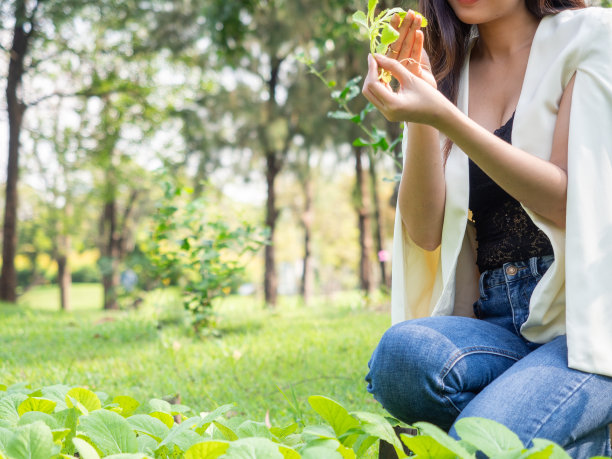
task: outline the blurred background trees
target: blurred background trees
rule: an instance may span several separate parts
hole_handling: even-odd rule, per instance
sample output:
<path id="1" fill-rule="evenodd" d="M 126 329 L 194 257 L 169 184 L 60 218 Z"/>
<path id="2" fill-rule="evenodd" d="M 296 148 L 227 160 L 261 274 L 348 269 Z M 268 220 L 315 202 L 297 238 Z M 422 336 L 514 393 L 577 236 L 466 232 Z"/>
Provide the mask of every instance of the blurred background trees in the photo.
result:
<path id="1" fill-rule="evenodd" d="M 366 8 L 361 0 L 333 0 L 313 3 L 302 0 L 147 0 L 102 0 L 95 2 L 59 0 L 3 0 L 0 4 L 0 74 L 6 90 L 0 121 L 0 158 L 5 159 L 2 273 L 0 280 L 0 300 L 12 302 L 31 287 L 46 283 L 58 283 L 61 308 L 70 309 L 70 282 L 100 283 L 104 291 L 103 308 L 112 309 L 135 302 L 135 292 L 180 283 L 179 276 L 155 277 L 146 246 L 159 219 L 159 203 L 164 195 L 159 176 L 190 193 L 191 199 L 205 198 L 204 216 L 221 215 L 229 222 L 247 221 L 268 231 L 269 241 L 242 274 L 241 294 L 260 294 L 268 305 L 275 306 L 278 294 L 301 294 L 306 304 L 314 295 L 358 288 L 368 293 L 390 284 L 390 266 L 388 260 L 394 211 L 392 178 L 397 172 L 393 160 L 352 143 L 363 133 L 351 122 L 326 116 L 338 107 L 330 95 L 356 76 L 364 75 L 367 44 L 349 18 L 355 10 Z M 363 122 L 394 139 L 401 133 L 398 125 L 388 125 L 377 113 L 370 113 Z M 305 55 L 330 83 L 322 84 L 302 62 Z M 359 95 L 349 102 L 355 114 L 364 109 L 366 101 Z"/>

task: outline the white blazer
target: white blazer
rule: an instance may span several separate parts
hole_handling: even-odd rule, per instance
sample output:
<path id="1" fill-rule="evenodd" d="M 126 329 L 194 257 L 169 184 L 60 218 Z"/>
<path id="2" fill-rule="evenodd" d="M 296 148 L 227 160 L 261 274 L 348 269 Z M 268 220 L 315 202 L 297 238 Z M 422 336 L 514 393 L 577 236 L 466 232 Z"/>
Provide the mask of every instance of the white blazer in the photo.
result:
<path id="1" fill-rule="evenodd" d="M 567 334 L 570 368 L 612 376 L 612 9 L 589 8 L 579 10 L 569 10 L 543 18 L 535 34 L 513 125 L 512 142 L 516 147 L 545 160 L 549 159 L 560 98 L 571 77 L 576 73 L 571 106 L 568 154 L 567 222 L 565 231 L 526 208 L 528 214 L 550 239 L 555 255 L 554 262 L 534 289 L 530 302 L 530 314 L 520 331 L 530 341 L 545 343 L 562 334 Z M 421 249 L 410 240 L 402 224 L 398 209 L 396 213 L 392 267 L 392 322 L 430 315 L 472 315 L 472 305 L 478 296 L 478 273 L 471 244 L 473 232 L 467 222 L 469 191 L 468 157 L 455 145 L 451 150 L 446 166 L 446 201 L 441 246 L 432 253 Z M 469 55 L 461 75 L 458 106 L 467 115 Z"/>

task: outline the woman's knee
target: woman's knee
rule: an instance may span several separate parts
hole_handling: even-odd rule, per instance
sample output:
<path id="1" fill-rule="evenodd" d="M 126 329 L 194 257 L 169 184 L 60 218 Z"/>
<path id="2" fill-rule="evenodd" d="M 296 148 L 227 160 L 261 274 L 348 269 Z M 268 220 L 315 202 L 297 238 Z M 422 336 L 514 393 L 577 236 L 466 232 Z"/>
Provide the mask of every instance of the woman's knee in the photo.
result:
<path id="1" fill-rule="evenodd" d="M 375 350 L 369 363 L 370 370 L 366 378 L 369 390 L 388 412 L 406 422 L 413 422 L 417 420 L 434 420 L 440 422 L 440 413 L 444 419 L 449 418 L 449 423 L 458 414 L 444 396 L 444 389 L 441 378 L 452 348 L 447 339 L 428 325 L 429 318 L 408 321 L 394 325 L 384 334 Z M 435 414 L 435 419 L 428 418 L 430 414 Z"/>

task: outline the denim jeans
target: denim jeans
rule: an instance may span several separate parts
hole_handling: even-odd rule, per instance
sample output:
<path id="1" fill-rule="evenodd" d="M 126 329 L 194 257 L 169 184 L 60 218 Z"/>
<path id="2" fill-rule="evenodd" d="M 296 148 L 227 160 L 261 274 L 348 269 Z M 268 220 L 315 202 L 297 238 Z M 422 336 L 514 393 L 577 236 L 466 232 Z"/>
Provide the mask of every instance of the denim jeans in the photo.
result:
<path id="1" fill-rule="evenodd" d="M 532 343 L 521 336 L 520 328 L 528 316 L 529 299 L 533 289 L 553 260 L 552 255 L 515 263 L 506 263 L 502 268 L 484 272 L 480 278 L 480 298 L 473 306 L 477 318 L 442 316 L 411 320 L 394 325 L 384 334 L 369 363 L 370 370 L 366 378 L 368 389 L 389 413 L 407 423 L 426 421 L 436 424 L 456 437 L 453 424 L 458 418 L 476 416 L 491 419 L 501 423 L 517 433 L 526 446 L 530 446 L 533 438 L 545 438 L 556 442 L 565 448 L 572 457 L 581 459 L 598 455 L 611 456 L 608 424 L 612 422 L 612 378 L 568 369 L 566 336 L 560 336 L 545 344 Z"/>

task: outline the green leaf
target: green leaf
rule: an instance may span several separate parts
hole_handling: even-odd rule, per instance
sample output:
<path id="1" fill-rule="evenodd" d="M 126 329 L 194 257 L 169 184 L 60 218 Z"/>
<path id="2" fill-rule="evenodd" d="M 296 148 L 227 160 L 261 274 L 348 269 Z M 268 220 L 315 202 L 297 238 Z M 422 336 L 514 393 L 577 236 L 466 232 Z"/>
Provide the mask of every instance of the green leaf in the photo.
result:
<path id="1" fill-rule="evenodd" d="M 56 429 L 60 427 L 59 423 L 57 419 L 51 415 L 46 413 L 35 411 L 26 412 L 19 420 L 18 425 L 25 425 L 40 421 L 46 424 L 51 429 Z"/>
<path id="2" fill-rule="evenodd" d="M 56 402 L 56 410 L 59 411 L 64 410 L 68 408 L 65 401 L 66 399 L 66 395 L 70 389 L 70 387 L 62 384 L 58 384 L 56 385 L 48 386 L 41 388 L 41 395 L 45 398 Z"/>
<path id="3" fill-rule="evenodd" d="M 156 411 L 149 414 L 149 416 L 159 420 L 169 428 L 172 428 L 174 424 L 174 419 L 172 415 L 165 412 L 160 411 Z"/>
<path id="4" fill-rule="evenodd" d="M 21 403 L 29 397 L 20 393 L 14 393 L 4 396 L 0 401 L 0 419 L 7 421 L 9 425 L 15 425 L 19 420 L 19 414 L 17 408 Z"/>
<path id="5" fill-rule="evenodd" d="M 419 422 L 414 425 L 417 429 L 418 427 L 420 435 L 424 435 L 432 437 L 435 440 L 442 446 L 455 454 L 462 459 L 471 459 L 475 457 L 474 454 L 465 449 L 459 442 L 449 436 L 448 434 L 438 427 L 432 424 L 423 422 Z"/>
<path id="6" fill-rule="evenodd" d="M 68 436 L 70 434 L 71 430 L 67 428 L 61 428 L 57 429 L 52 429 L 53 441 L 56 443 L 60 443 L 64 441 Z"/>
<path id="7" fill-rule="evenodd" d="M 363 412 L 354 412 L 350 413 L 361 421 L 361 427 L 364 432 L 381 439 L 394 446 L 394 447 L 401 457 L 405 457 L 402 444 L 396 435 L 394 429 L 385 417 L 373 413 Z"/>
<path id="8" fill-rule="evenodd" d="M 117 454 L 106 456 L 105 459 L 149 459 L 145 454 L 139 453 L 120 453 L 122 454 Z"/>
<path id="9" fill-rule="evenodd" d="M 400 36 L 399 32 L 388 23 L 383 26 L 381 37 L 381 45 L 387 46 L 395 42 Z"/>
<path id="10" fill-rule="evenodd" d="M 187 450 L 193 445 L 203 440 L 202 437 L 195 432 L 192 428 L 202 421 L 200 417 L 193 417 L 184 421 L 180 424 L 175 424 L 168 434 L 159 445 L 160 448 L 166 445 L 171 448 L 175 446 L 175 445 L 183 452 Z"/>
<path id="11" fill-rule="evenodd" d="M 299 426 L 297 423 L 294 423 L 284 428 L 276 427 L 272 427 L 270 428 L 270 432 L 277 437 L 277 438 L 282 439 L 286 437 L 291 434 L 295 433 L 298 430 Z"/>
<path id="12" fill-rule="evenodd" d="M 236 433 L 239 438 L 243 438 L 256 437 L 272 439 L 273 437 L 269 430 L 264 423 L 260 422 L 256 422 L 251 420 L 246 420 L 236 429 Z"/>
<path id="13" fill-rule="evenodd" d="M 164 400 L 156 399 L 151 399 L 149 402 L 150 408 L 151 406 L 151 411 L 156 412 L 161 412 L 169 414 L 171 414 L 172 410 L 172 407 L 170 403 Z"/>
<path id="14" fill-rule="evenodd" d="M 30 397 L 24 401 L 19 405 L 17 410 L 20 417 L 27 412 L 35 411 L 49 414 L 53 412 L 56 406 L 56 402 L 48 399 L 35 397 Z"/>
<path id="15" fill-rule="evenodd" d="M 185 459 L 216 459 L 225 453 L 229 447 L 229 443 L 220 441 L 208 441 L 197 443 L 190 447 L 185 453 Z"/>
<path id="16" fill-rule="evenodd" d="M 217 420 L 218 418 L 222 416 L 233 408 L 235 406 L 232 404 L 227 404 L 219 407 L 213 411 L 209 413 L 199 413 L 202 418 L 202 425 L 196 428 L 196 432 L 201 435 L 203 434 L 213 421 Z"/>
<path id="17" fill-rule="evenodd" d="M 287 446 L 283 445 L 279 445 L 279 452 L 283 455 L 283 459 L 300 459 L 301 457 L 299 453 L 293 449 Z"/>
<path id="18" fill-rule="evenodd" d="M 65 398 L 66 404 L 69 408 L 75 407 L 80 409 L 82 411 L 81 406 L 87 410 L 82 414 L 88 414 L 89 412 L 101 409 L 101 403 L 97 395 L 93 392 L 84 388 L 77 387 L 68 391 Z M 78 404 L 82 405 L 78 406 Z"/>
<path id="19" fill-rule="evenodd" d="M 140 404 L 133 398 L 129 396 L 118 396 L 113 399 L 113 403 L 116 403 L 121 409 L 120 413 L 122 416 L 127 418 L 133 414 Z"/>
<path id="20" fill-rule="evenodd" d="M 158 442 L 160 442 L 166 437 L 170 430 L 163 422 L 156 418 L 146 415 L 135 415 L 127 418 L 127 420 L 132 429 L 138 433 L 143 433 L 153 438 Z"/>
<path id="21" fill-rule="evenodd" d="M 51 430 L 47 425 L 41 422 L 35 422 L 35 423 L 20 427 L 13 435 L 6 445 L 6 452 L 11 459 L 48 459 L 54 455 L 54 445 Z"/>
<path id="22" fill-rule="evenodd" d="M 375 13 L 375 9 L 378 3 L 378 0 L 369 0 L 368 3 L 368 18 L 370 22 L 372 22 L 374 18 Z"/>
<path id="23" fill-rule="evenodd" d="M 225 425 L 220 423 L 216 421 L 212 422 L 215 426 L 227 440 L 232 441 L 238 440 L 238 435 L 230 428 Z"/>
<path id="24" fill-rule="evenodd" d="M 348 112 L 344 111 L 331 111 L 327 113 L 327 117 L 335 119 L 348 120 L 353 119 L 354 115 Z"/>
<path id="25" fill-rule="evenodd" d="M 411 437 L 405 434 L 401 434 L 402 441 L 417 457 L 430 459 L 455 459 L 456 455 L 451 451 L 443 446 L 430 436 L 417 436 Z"/>
<path id="26" fill-rule="evenodd" d="M 93 444 L 101 451 L 104 456 L 123 453 L 135 453 L 139 450 L 135 435 L 126 419 L 114 412 L 106 410 L 98 410 L 80 418 L 79 431 L 84 433 Z"/>
<path id="27" fill-rule="evenodd" d="M 314 445 L 315 446 L 309 445 L 301 451 L 301 455 L 302 459 L 343 459 L 342 455 L 335 449 L 332 449 L 324 446 Z"/>
<path id="28" fill-rule="evenodd" d="M 158 446 L 158 442 L 150 436 L 146 435 L 137 435 L 138 450 L 139 452 L 153 456 L 155 451 Z"/>
<path id="29" fill-rule="evenodd" d="M 521 449 L 525 447 L 517 435 L 501 424 L 497 422 L 487 419 L 475 417 L 461 418 L 455 424 L 455 428 L 457 433 L 461 439 L 473 445 L 489 457 L 508 450 Z"/>
<path id="30" fill-rule="evenodd" d="M 334 430 L 336 436 L 340 436 L 348 430 L 355 427 L 359 426 L 359 422 L 349 414 L 349 413 L 345 408 L 335 401 L 329 398 L 322 396 L 311 396 L 307 399 L 311 406 Z"/>
<path id="31" fill-rule="evenodd" d="M 263 438 L 254 438 L 246 438 L 230 443 L 226 455 L 227 458 L 236 459 L 257 459 L 261 458 L 272 459 L 282 459 L 284 458 L 283 454 L 279 451 L 278 445 L 267 439 Z"/>
<path id="32" fill-rule="evenodd" d="M 365 13 L 361 11 L 358 11 L 353 14 L 352 18 L 353 22 L 362 26 L 366 28 L 367 29 L 369 29 L 367 22 L 367 17 Z"/>
<path id="33" fill-rule="evenodd" d="M 73 441 L 75 447 L 78 452 L 81 459 L 100 459 L 99 455 L 95 448 L 85 440 L 80 438 L 75 438 L 71 441 Z"/>
<path id="34" fill-rule="evenodd" d="M 8 443 L 13 434 L 14 433 L 10 430 L 5 428 L 0 427 L 0 451 L 5 450 Z"/>
<path id="35" fill-rule="evenodd" d="M 355 139 L 352 144 L 354 146 L 360 147 L 369 146 L 370 144 L 368 141 L 360 137 L 360 138 Z"/>
<path id="36" fill-rule="evenodd" d="M 560 445 L 549 440 L 538 438 L 532 440 L 534 447 L 541 449 L 546 449 L 551 448 L 552 454 L 548 457 L 551 459 L 569 459 L 570 457 Z"/>

